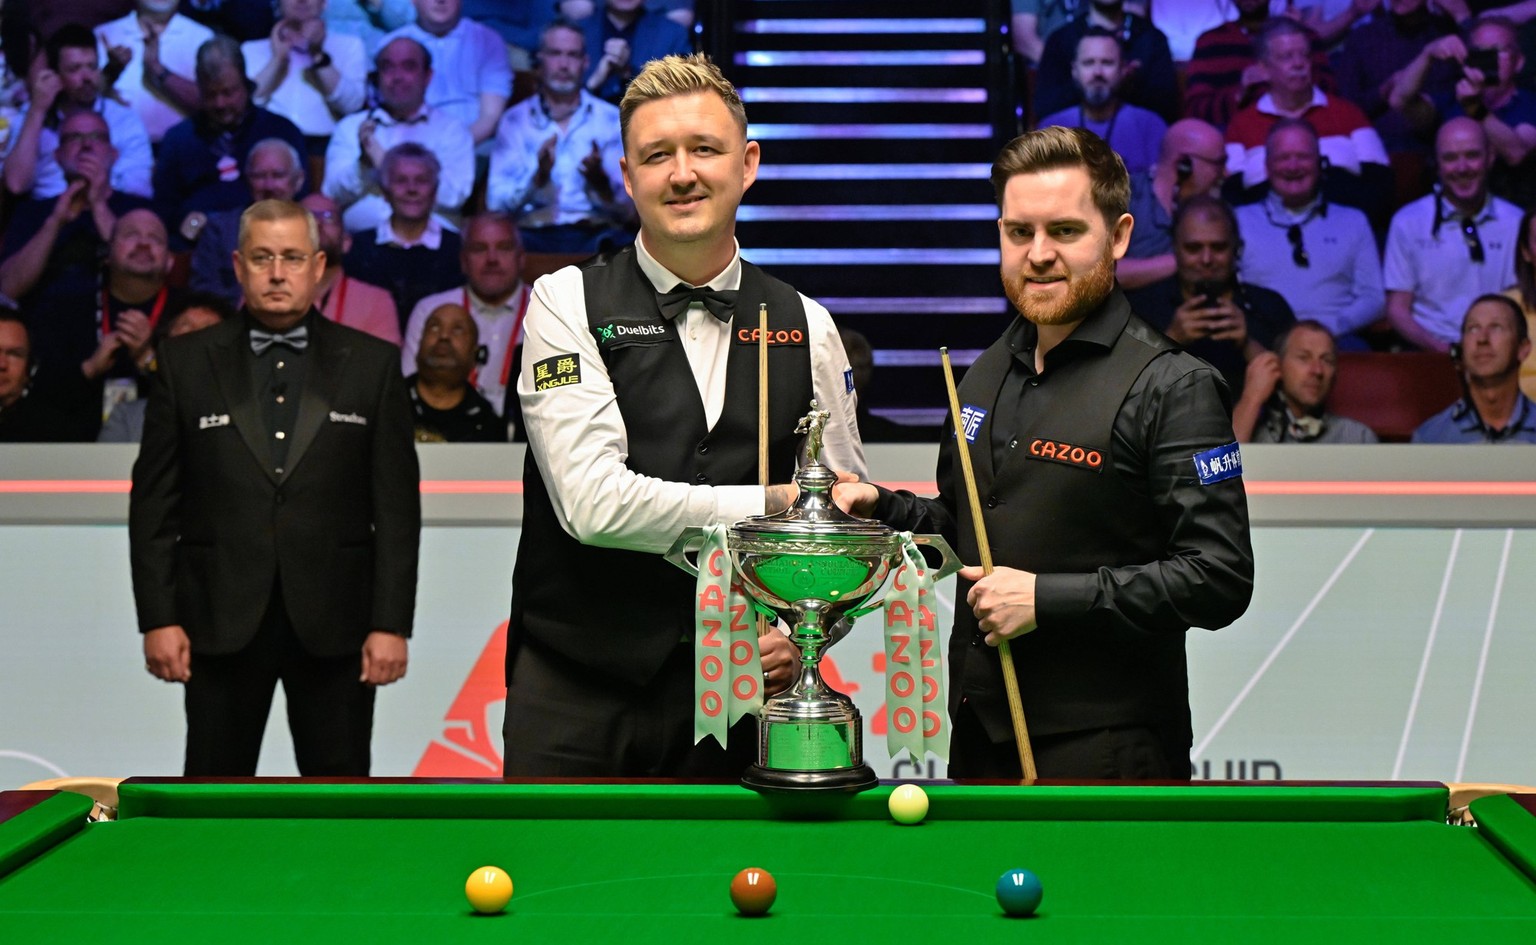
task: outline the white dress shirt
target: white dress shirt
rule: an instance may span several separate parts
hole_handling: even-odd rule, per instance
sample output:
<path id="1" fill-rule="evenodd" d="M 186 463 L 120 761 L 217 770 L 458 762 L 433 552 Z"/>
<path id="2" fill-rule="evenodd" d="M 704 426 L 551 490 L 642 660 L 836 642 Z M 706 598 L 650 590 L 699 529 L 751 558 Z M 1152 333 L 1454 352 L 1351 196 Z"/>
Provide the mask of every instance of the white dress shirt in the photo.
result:
<path id="1" fill-rule="evenodd" d="M 435 36 L 413 23 L 396 30 L 387 36 L 379 48 L 398 37 L 407 37 L 422 44 L 432 56 L 432 77 L 426 93 L 426 100 L 432 107 L 456 117 L 468 127 L 480 118 L 480 95 L 484 93 L 511 97 L 512 75 L 506 44 L 494 30 L 468 18 L 464 18 L 444 36 Z"/>
<path id="2" fill-rule="evenodd" d="M 153 156 L 149 138 L 139 117 L 132 109 L 111 99 L 99 98 L 94 107 L 107 124 L 112 146 L 119 152 L 109 177 L 113 190 L 149 198 L 153 196 L 152 180 Z M 35 168 L 35 180 L 31 196 L 41 199 L 56 197 L 65 191 L 67 184 L 55 156 L 59 141 L 56 129 L 45 127 L 40 132 Z"/>
<path id="3" fill-rule="evenodd" d="M 655 553 L 665 552 L 684 527 L 731 523 L 765 511 L 764 487 L 698 485 L 643 476 L 629 469 L 627 435 L 616 395 L 587 319 L 582 272 L 574 266 L 538 279 L 525 323 L 526 334 L 518 392 L 530 446 L 544 475 L 554 509 L 567 533 L 586 544 Z M 814 394 L 821 408 L 831 412 L 821 458 L 829 467 L 867 477 L 862 446 L 857 432 L 850 366 L 830 314 L 823 306 L 801 295 L 807 318 Z M 689 307 L 679 331 L 711 429 L 723 412 L 732 329 L 697 303 Z M 534 389 L 533 366 L 546 358 L 575 353 L 581 358 L 581 382 L 540 391 Z M 635 245 L 641 268 L 658 292 L 667 292 L 682 281 L 644 251 L 643 236 Z M 740 248 L 728 267 L 707 285 L 718 290 L 737 290 L 741 281 Z M 774 482 L 789 482 L 794 469 L 774 469 L 770 475 Z"/>
<path id="4" fill-rule="evenodd" d="M 474 142 L 466 125 L 450 116 L 425 105 L 414 117 L 399 123 L 385 110 L 377 108 L 354 113 L 338 121 L 326 153 L 326 172 L 321 191 L 343 207 L 343 227 L 352 232 L 375 228 L 391 214 L 379 185 L 377 169 L 363 162 L 358 130 L 369 116 L 379 119 L 375 137 L 385 150 L 405 141 L 421 143 L 433 151 L 442 166 L 437 195 L 437 211 L 451 222 L 459 220 L 459 210 L 470 193 L 474 182 Z"/>
<path id="5" fill-rule="evenodd" d="M 498 411 L 503 409 L 506 389 L 509 385 L 503 381 L 503 372 L 525 333 L 523 324 L 531 296 L 531 287 L 520 282 L 502 303 L 491 303 L 478 296 L 467 285 L 426 296 L 417 303 L 409 317 L 402 342 L 402 373 L 408 376 L 418 371 L 416 360 L 426 322 L 434 310 L 446 303 L 465 306 L 478 327 L 479 344 L 486 349 L 487 362 L 477 367 L 472 384 Z"/>
<path id="6" fill-rule="evenodd" d="M 306 73 L 314 59 L 305 48 L 290 49 L 287 72 L 268 100 L 257 104 L 290 120 L 307 136 L 328 136 L 335 130 L 337 119 L 362 108 L 365 103 L 365 76 L 368 71 L 362 40 L 356 36 L 328 32 L 322 46 L 340 77 L 334 90 L 326 96 Z M 271 39 L 262 39 L 242 43 L 248 76 L 254 80 L 272 59 Z"/>
<path id="7" fill-rule="evenodd" d="M 113 87 L 138 115 L 151 141 L 159 142 L 167 130 L 188 117 L 166 100 L 144 86 L 143 77 L 144 46 L 142 29 L 136 13 L 130 14 L 97 27 L 95 32 L 102 45 L 103 56 L 114 46 L 124 46 L 132 51 L 132 58 Z M 159 38 L 159 56 L 161 64 L 173 73 L 190 80 L 194 78 L 197 48 L 215 35 L 210 29 L 180 14 L 173 14 Z"/>
<path id="8" fill-rule="evenodd" d="M 623 154 L 618 108 L 583 91 L 580 102 L 563 129 L 549 117 L 541 97 L 536 94 L 507 110 L 500 120 L 489 165 L 487 200 L 488 209 L 506 211 L 524 227 L 587 222 L 610 222 L 618 218 L 617 208 L 628 203 L 619 162 Z M 600 206 L 591 193 L 580 167 L 596 145 L 613 192 L 613 205 Z M 542 188 L 533 187 L 540 147 L 553 135 L 558 138 L 550 181 Z"/>

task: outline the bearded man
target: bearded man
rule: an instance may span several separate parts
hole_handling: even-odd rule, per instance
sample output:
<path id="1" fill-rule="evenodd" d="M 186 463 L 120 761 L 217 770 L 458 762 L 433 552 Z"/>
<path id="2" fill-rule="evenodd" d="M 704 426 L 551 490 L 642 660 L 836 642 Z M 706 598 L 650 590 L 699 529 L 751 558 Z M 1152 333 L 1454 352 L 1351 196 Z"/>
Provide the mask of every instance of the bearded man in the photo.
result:
<path id="1" fill-rule="evenodd" d="M 968 441 L 995 571 L 970 566 L 959 572 L 956 621 L 950 641 L 951 777 L 1018 779 L 1021 774 L 996 645 L 1010 640 L 1038 772 L 1041 778 L 1189 779 L 1192 735 L 1184 641 L 1190 627 L 1222 628 L 1243 614 L 1252 595 L 1253 561 L 1239 450 L 1233 438 L 1229 394 L 1222 376 L 1137 317 L 1115 282 L 1115 262 L 1125 254 L 1132 229 L 1128 176 L 1120 158 L 1097 136 L 1081 128 L 1052 127 L 1022 135 L 1006 146 L 994 165 L 1003 288 L 1021 316 L 973 363 L 959 389 L 961 433 Z M 945 533 L 965 561 L 979 560 L 978 537 L 957 472 L 956 438 L 945 433 L 937 472 L 940 494 L 935 500 L 855 482 L 836 487 L 838 505 L 903 529 Z"/>

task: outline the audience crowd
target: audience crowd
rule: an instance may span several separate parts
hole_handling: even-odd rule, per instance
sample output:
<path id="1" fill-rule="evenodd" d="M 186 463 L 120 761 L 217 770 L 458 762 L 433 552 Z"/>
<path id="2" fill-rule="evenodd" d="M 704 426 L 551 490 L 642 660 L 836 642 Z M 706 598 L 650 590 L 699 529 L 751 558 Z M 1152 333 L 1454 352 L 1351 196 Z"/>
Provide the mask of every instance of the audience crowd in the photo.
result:
<path id="1" fill-rule="evenodd" d="M 514 379 L 520 356 L 527 252 L 580 256 L 632 242 L 636 218 L 621 177 L 618 98 L 644 61 L 694 48 L 689 0 L 103 0 L 1 7 L 4 228 L 0 241 L 0 440 L 133 440 L 159 339 L 232 316 L 241 301 L 231 262 L 241 210 L 259 198 L 298 199 L 315 214 L 328 264 L 317 304 L 325 316 L 399 345 L 421 440 L 503 440 L 520 436 Z M 1375 442 L 1368 426 L 1331 412 L 1328 397 L 1345 355 L 1425 350 L 1453 359 L 1465 395 L 1415 433 L 1414 440 L 1528 442 L 1536 374 L 1528 324 L 1536 318 L 1536 98 L 1531 82 L 1536 0 L 1501 5 L 1469 0 L 1232 1 L 1231 20 L 1200 35 L 1187 62 L 1178 62 L 1143 4 L 1118 0 L 1012 0 L 1011 28 L 1031 124 L 1084 126 L 1108 140 L 1131 171 L 1135 231 L 1118 275 L 1141 315 L 1222 371 L 1232 389 L 1238 439 L 1262 442 Z"/>

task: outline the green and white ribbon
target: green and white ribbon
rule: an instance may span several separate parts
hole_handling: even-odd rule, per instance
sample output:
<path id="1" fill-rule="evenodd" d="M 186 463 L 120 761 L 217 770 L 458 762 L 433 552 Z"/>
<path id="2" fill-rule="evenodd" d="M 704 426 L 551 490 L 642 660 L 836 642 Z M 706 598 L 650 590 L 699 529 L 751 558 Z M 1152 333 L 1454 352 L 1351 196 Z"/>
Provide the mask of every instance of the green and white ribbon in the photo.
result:
<path id="1" fill-rule="evenodd" d="M 733 578 L 731 555 L 726 547 L 727 527 L 717 525 L 704 528 L 704 543 L 699 552 L 696 587 L 695 686 L 695 744 L 712 735 L 724 748 L 730 726 L 749 713 L 758 714 L 763 703 L 763 681 L 757 637 L 755 613 L 750 600 Z"/>
<path id="2" fill-rule="evenodd" d="M 910 532 L 902 533 L 902 562 L 893 575 L 891 587 L 883 603 L 884 617 L 887 729 L 887 748 L 893 759 L 903 750 L 908 751 L 915 766 L 919 766 L 928 751 L 948 761 L 949 733 L 940 642 L 933 608 L 934 578 Z"/>

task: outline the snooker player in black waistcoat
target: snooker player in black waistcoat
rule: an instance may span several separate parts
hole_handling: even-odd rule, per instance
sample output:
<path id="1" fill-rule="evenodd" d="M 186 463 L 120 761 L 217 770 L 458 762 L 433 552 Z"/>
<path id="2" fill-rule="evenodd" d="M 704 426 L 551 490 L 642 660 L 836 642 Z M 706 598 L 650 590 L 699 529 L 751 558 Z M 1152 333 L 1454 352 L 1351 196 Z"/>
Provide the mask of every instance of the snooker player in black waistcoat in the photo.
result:
<path id="1" fill-rule="evenodd" d="M 1136 317 L 1114 280 L 1114 267 L 1129 243 L 1128 180 L 1121 160 L 1087 130 L 1055 127 L 1022 135 L 1007 146 L 994 164 L 1004 288 L 1020 315 L 967 372 L 959 389 L 962 429 L 969 445 L 996 572 L 985 578 L 979 566 L 961 570 L 950 650 L 952 737 L 950 775 L 961 779 L 1021 777 L 996 644 L 1009 640 L 1040 778 L 1189 779 L 1192 738 L 1185 653 L 1186 630 L 1227 626 L 1244 612 L 1252 595 L 1253 563 L 1240 456 L 1233 436 L 1229 394 L 1221 375 Z M 945 532 L 966 562 L 980 559 L 952 434 L 941 445 L 937 500 L 856 483 L 837 486 L 838 504 L 904 529 Z"/>
<path id="2" fill-rule="evenodd" d="M 168 341 L 161 347 L 130 496 L 130 539 L 134 589 L 148 672 L 161 679 L 185 684 L 187 775 L 253 775 L 276 681 L 283 682 L 299 772 L 304 775 L 367 775 L 375 688 L 403 677 L 413 617 L 420 513 L 411 413 L 395 346 L 327 320 L 312 305 L 325 265 L 314 218 L 297 203 L 265 199 L 244 212 L 234 264 L 247 301 L 238 318 Z"/>
<path id="3" fill-rule="evenodd" d="M 735 211 L 756 173 L 759 147 L 747 139 L 745 112 L 734 89 L 705 57 L 670 57 L 651 62 L 632 82 L 621 105 L 624 180 L 642 221 L 636 244 L 539 279 L 529 306 L 518 390 L 529 443 L 524 480 L 524 521 L 514 574 L 508 645 L 504 772 L 510 776 L 675 776 L 735 779 L 754 758 L 753 718 L 744 718 L 731 733 L 729 753 L 710 739 L 693 743 L 694 579 L 661 558 L 684 527 L 731 523 L 788 506 L 793 485 L 758 485 L 758 310 L 766 302 L 769 310 L 770 470 L 781 484 L 793 474 L 799 438 L 793 431 L 814 397 L 831 414 L 823 453 L 830 465 L 863 474 L 851 369 L 827 310 L 742 259 L 734 239 Z M 768 694 L 792 682 L 796 653 L 783 635 L 771 627 L 760 642 Z"/>

